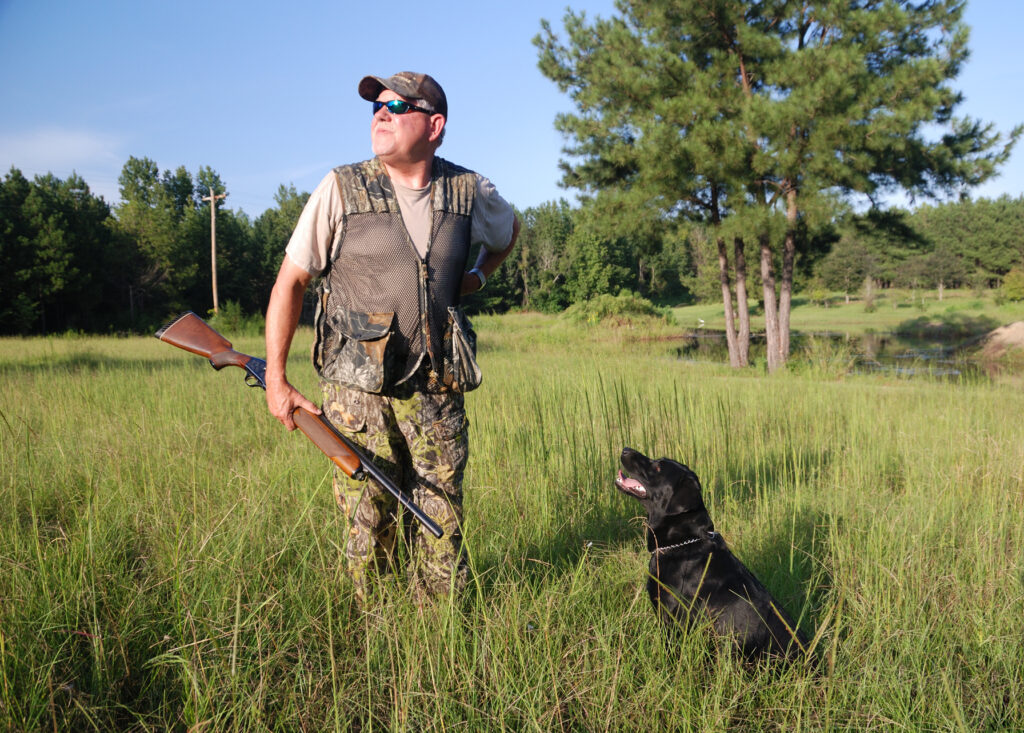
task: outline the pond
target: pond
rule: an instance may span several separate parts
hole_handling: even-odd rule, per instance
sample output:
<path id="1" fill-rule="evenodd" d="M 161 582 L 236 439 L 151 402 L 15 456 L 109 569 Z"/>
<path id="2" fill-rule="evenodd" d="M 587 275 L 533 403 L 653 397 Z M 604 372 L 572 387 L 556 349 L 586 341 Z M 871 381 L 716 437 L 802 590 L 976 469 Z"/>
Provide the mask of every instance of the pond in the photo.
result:
<path id="1" fill-rule="evenodd" d="M 949 379 L 991 377 L 990 366 L 979 362 L 967 348 L 977 343 L 978 337 L 965 338 L 960 334 L 942 338 L 934 335 L 925 338 L 887 332 L 842 333 L 791 331 L 791 359 L 846 364 L 846 372 L 852 374 L 883 373 L 903 377 L 925 377 Z M 728 352 L 724 331 L 700 329 L 688 332 L 672 346 L 675 357 L 683 360 L 728 363 Z M 765 357 L 765 340 L 763 332 L 751 335 L 751 362 L 763 364 Z"/>

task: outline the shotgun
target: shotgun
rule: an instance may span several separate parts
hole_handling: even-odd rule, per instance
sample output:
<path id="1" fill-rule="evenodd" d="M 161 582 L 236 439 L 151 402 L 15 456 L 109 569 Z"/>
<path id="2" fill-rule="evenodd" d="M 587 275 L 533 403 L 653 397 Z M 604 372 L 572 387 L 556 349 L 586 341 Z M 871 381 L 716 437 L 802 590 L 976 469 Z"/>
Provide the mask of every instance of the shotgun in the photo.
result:
<path id="1" fill-rule="evenodd" d="M 443 537 L 443 530 L 397 487 L 394 482 L 366 457 L 355 443 L 336 429 L 323 414 L 317 415 L 297 406 L 292 414 L 293 420 L 306 436 L 312 442 L 339 468 L 355 480 L 363 480 L 367 474 L 388 491 L 437 538 Z M 193 312 L 185 312 L 155 333 L 157 338 L 176 347 L 207 358 L 214 369 L 219 370 L 227 366 L 236 366 L 246 370 L 245 382 L 248 386 L 266 389 L 265 375 L 266 365 L 265 360 L 235 351 L 230 342 Z"/>

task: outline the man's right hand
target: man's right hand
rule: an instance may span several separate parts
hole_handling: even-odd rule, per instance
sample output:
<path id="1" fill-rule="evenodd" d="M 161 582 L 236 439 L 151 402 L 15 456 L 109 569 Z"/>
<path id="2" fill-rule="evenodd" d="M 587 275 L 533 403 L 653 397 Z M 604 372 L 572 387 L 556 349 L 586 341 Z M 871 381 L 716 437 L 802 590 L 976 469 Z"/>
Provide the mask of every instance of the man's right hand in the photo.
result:
<path id="1" fill-rule="evenodd" d="M 277 419 L 290 431 L 296 428 L 292 415 L 296 407 L 301 407 L 314 414 L 320 414 L 321 410 L 285 380 L 267 382 L 266 397 L 269 411 Z"/>

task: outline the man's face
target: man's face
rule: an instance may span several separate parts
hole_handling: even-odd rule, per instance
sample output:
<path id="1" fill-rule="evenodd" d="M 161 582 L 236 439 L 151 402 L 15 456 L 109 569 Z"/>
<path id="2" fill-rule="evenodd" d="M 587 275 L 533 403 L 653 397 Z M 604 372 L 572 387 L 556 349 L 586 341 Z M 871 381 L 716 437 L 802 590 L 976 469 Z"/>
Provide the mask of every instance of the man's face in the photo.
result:
<path id="1" fill-rule="evenodd" d="M 435 142 L 443 125 L 443 117 L 439 115 L 430 115 L 411 110 L 401 115 L 393 114 L 384 106 L 374 114 L 371 125 L 372 151 L 386 163 L 404 163 L 420 161 L 431 158 L 436 147 Z M 377 101 L 385 102 L 400 99 L 416 104 L 411 100 L 407 100 L 391 90 L 385 89 L 377 96 Z"/>

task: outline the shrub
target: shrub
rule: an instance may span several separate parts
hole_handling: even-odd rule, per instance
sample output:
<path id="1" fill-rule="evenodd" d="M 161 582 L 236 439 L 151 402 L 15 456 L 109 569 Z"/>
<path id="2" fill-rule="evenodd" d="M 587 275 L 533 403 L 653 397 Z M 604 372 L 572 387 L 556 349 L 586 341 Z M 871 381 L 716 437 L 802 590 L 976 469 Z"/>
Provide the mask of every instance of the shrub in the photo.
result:
<path id="1" fill-rule="evenodd" d="M 223 305 L 215 316 L 212 311 L 208 315 L 207 321 L 211 327 L 223 334 L 237 336 L 241 335 L 254 336 L 262 334 L 264 323 L 262 316 L 258 315 L 245 315 L 239 303 L 229 299 Z"/>
<path id="2" fill-rule="evenodd" d="M 602 294 L 588 300 L 573 304 L 564 313 L 565 318 L 582 323 L 595 324 L 610 320 L 623 324 L 647 318 L 662 319 L 668 324 L 675 323 L 670 309 L 657 307 L 647 299 L 629 291 L 623 291 L 618 295 Z"/>
<path id="3" fill-rule="evenodd" d="M 1004 278 L 1001 288 L 1001 294 L 1007 301 L 1019 301 L 1024 300 L 1024 267 L 1016 266 L 1010 270 Z"/>
<path id="4" fill-rule="evenodd" d="M 829 292 L 824 281 L 818 277 L 813 277 L 808 283 L 804 293 L 812 304 L 828 307 L 830 303 Z"/>

